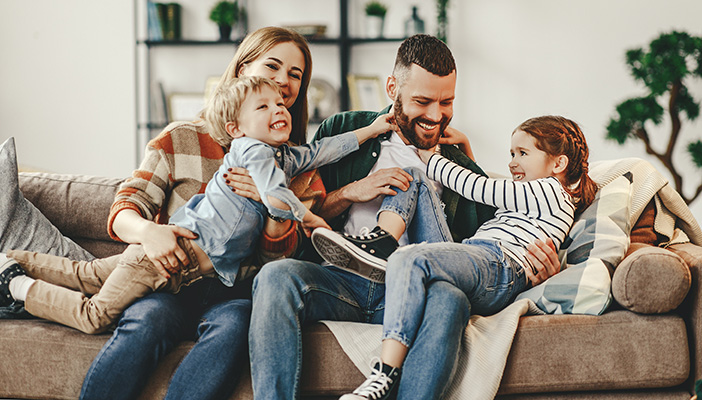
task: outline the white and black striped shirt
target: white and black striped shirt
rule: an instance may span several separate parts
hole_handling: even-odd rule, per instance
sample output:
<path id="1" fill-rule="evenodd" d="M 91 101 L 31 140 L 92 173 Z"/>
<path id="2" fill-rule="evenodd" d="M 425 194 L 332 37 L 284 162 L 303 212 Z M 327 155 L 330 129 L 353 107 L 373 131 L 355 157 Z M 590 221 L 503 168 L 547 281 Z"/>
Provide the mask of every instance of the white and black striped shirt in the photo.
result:
<path id="1" fill-rule="evenodd" d="M 439 181 L 446 187 L 451 189 L 467 199 L 496 207 L 495 217 L 483 224 L 472 238 L 498 241 L 505 253 L 519 262 L 524 267 L 529 266 L 533 268 L 526 257 L 526 246 L 538 239 L 544 240 L 551 237 L 558 249 L 565 238 L 574 220 L 575 208 L 570 197 L 556 177 L 550 177 L 524 182 L 517 182 L 506 179 L 495 179 L 484 177 L 458 165 L 435 153 L 427 164 L 427 174 L 429 178 Z"/>

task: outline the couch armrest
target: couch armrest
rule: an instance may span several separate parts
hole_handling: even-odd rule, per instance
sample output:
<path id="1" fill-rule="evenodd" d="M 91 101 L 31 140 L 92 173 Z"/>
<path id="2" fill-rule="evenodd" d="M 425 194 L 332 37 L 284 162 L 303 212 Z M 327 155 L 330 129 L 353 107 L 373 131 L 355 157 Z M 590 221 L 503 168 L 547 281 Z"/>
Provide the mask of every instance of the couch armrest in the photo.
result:
<path id="1" fill-rule="evenodd" d="M 672 245 L 668 249 L 681 256 L 689 266 L 692 277 L 692 284 L 690 290 L 686 299 L 679 309 L 687 325 L 688 337 L 688 342 L 690 346 L 691 368 L 691 381 L 689 386 L 692 393 L 694 390 L 694 382 L 699 379 L 702 379 L 702 286 L 700 286 L 700 279 L 702 279 L 702 247 L 690 243 Z"/>

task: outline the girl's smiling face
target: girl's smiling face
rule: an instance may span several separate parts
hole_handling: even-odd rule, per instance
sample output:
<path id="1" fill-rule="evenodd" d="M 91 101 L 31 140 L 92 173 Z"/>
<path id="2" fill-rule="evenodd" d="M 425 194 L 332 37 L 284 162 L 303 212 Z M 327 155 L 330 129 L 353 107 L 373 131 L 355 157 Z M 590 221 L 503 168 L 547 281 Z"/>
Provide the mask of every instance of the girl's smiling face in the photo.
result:
<path id="1" fill-rule="evenodd" d="M 242 104 L 239 116 L 239 122 L 235 129 L 240 135 L 256 139 L 276 148 L 289 140 L 291 129 L 291 117 L 282 96 L 272 88 L 268 86 L 263 86 L 258 90 L 254 91 L 248 95 Z"/>
<path id="2" fill-rule="evenodd" d="M 287 108 L 291 107 L 295 102 L 298 96 L 302 82 L 303 74 L 305 67 L 305 60 L 302 51 L 292 42 L 285 42 L 276 45 L 255 60 L 241 66 L 240 75 L 247 76 L 259 76 L 268 78 L 274 81 L 281 87 L 284 103 Z"/>
<path id="3" fill-rule="evenodd" d="M 510 172 L 514 181 L 529 181 L 556 175 L 554 173 L 556 166 L 556 159 L 545 152 L 537 148 L 535 138 L 521 130 L 517 130 L 512 134 L 510 151 L 511 155 L 511 161 L 509 165 Z"/>

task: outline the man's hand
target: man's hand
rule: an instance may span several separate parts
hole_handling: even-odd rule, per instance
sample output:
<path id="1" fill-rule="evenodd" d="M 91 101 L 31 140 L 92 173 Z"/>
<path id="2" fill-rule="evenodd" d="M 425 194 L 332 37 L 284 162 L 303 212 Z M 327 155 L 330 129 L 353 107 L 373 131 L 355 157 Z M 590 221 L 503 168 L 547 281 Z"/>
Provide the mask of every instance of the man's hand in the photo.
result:
<path id="1" fill-rule="evenodd" d="M 171 225 L 150 224 L 147 232 L 142 243 L 146 254 L 158 270 L 160 274 L 168 279 L 171 273 L 176 273 L 180 271 L 181 267 L 189 264 L 189 258 L 183 249 L 181 249 L 177 242 L 177 237 L 184 237 L 190 239 L 194 239 L 198 237 L 192 232 L 184 228 Z"/>
<path id="2" fill-rule="evenodd" d="M 533 273 L 529 267 L 525 269 L 527 278 L 531 281 L 532 286 L 536 286 L 560 271 L 561 266 L 555 246 L 554 242 L 550 238 L 546 241 L 538 240 L 527 246 L 527 257 L 532 264 L 537 268 L 537 274 Z"/>
<path id="3" fill-rule="evenodd" d="M 238 167 L 234 168 L 229 168 L 227 173 L 222 175 L 226 184 L 231 188 L 234 193 L 257 202 L 261 202 L 261 198 L 257 188 L 253 180 L 246 169 Z"/>
<path id="4" fill-rule="evenodd" d="M 402 169 L 397 167 L 393 168 L 381 169 L 358 181 L 351 183 L 344 188 L 344 198 L 348 201 L 354 203 L 361 203 L 370 201 L 381 195 L 395 195 L 398 193 L 390 187 L 393 186 L 405 192 L 409 187 L 409 183 L 412 179 L 411 175 Z"/>

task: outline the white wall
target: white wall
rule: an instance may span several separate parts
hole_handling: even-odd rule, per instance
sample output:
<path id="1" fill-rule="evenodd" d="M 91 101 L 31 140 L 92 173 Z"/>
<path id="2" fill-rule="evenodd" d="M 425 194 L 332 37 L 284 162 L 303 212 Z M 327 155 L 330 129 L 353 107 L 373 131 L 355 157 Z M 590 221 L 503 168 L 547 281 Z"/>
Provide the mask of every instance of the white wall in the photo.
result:
<path id="1" fill-rule="evenodd" d="M 0 63 L 0 141 L 15 136 L 19 163 L 26 168 L 63 173 L 94 174 L 109 176 L 126 176 L 135 166 L 136 153 L 135 136 L 133 3 L 122 0 L 99 1 L 83 0 L 1 0 L 0 5 L 0 48 L 3 54 Z"/>
<path id="2" fill-rule="evenodd" d="M 618 102 L 643 93 L 643 86 L 634 82 L 626 68 L 623 55 L 627 49 L 644 46 L 661 33 L 677 29 L 702 37 L 700 0 L 572 0 L 459 0 L 450 2 L 449 43 L 458 62 L 458 95 L 453 125 L 470 136 L 480 164 L 487 170 L 506 174 L 508 139 L 513 128 L 528 117 L 545 114 L 561 114 L 580 122 L 589 140 L 592 161 L 631 156 L 647 158 L 665 174 L 663 166 L 645 153 L 641 142 L 633 141 L 622 147 L 605 140 L 605 127 Z M 102 1 L 72 0 L 1 0 L 0 5 L 0 41 L 4 55 L 0 67 L 0 116 L 4 125 L 0 140 L 15 135 L 21 164 L 54 172 L 125 176 L 135 167 L 137 148 L 135 127 L 133 2 L 121 0 Z M 339 31 L 337 0 L 249 0 L 251 29 L 266 25 L 314 23 L 327 24 L 330 37 Z M 203 75 L 219 75 L 235 50 L 199 48 L 191 50 L 189 64 L 182 71 L 180 50 L 160 49 L 155 67 L 163 77 L 169 92 L 202 91 Z M 398 43 L 357 45 L 352 55 L 352 73 L 388 76 Z M 386 23 L 386 36 L 400 36 L 412 3 L 416 3 L 430 33 L 436 32 L 434 1 L 385 0 L 390 7 Z M 182 0 L 184 38 L 216 39 L 215 25 L 206 19 L 212 1 Z M 675 164 L 685 172 L 687 193 L 700 184 L 700 174 L 683 150 L 685 143 L 702 137 L 702 124 L 684 123 Z M 338 53 L 333 46 L 312 45 L 315 75 L 338 85 Z M 362 0 L 351 0 L 350 30 L 353 35 L 363 35 Z M 659 139 L 667 135 L 667 122 L 650 132 Z M 691 206 L 698 220 L 702 220 L 702 198 Z M 692 84 L 692 94 L 702 101 L 702 82 Z"/>

